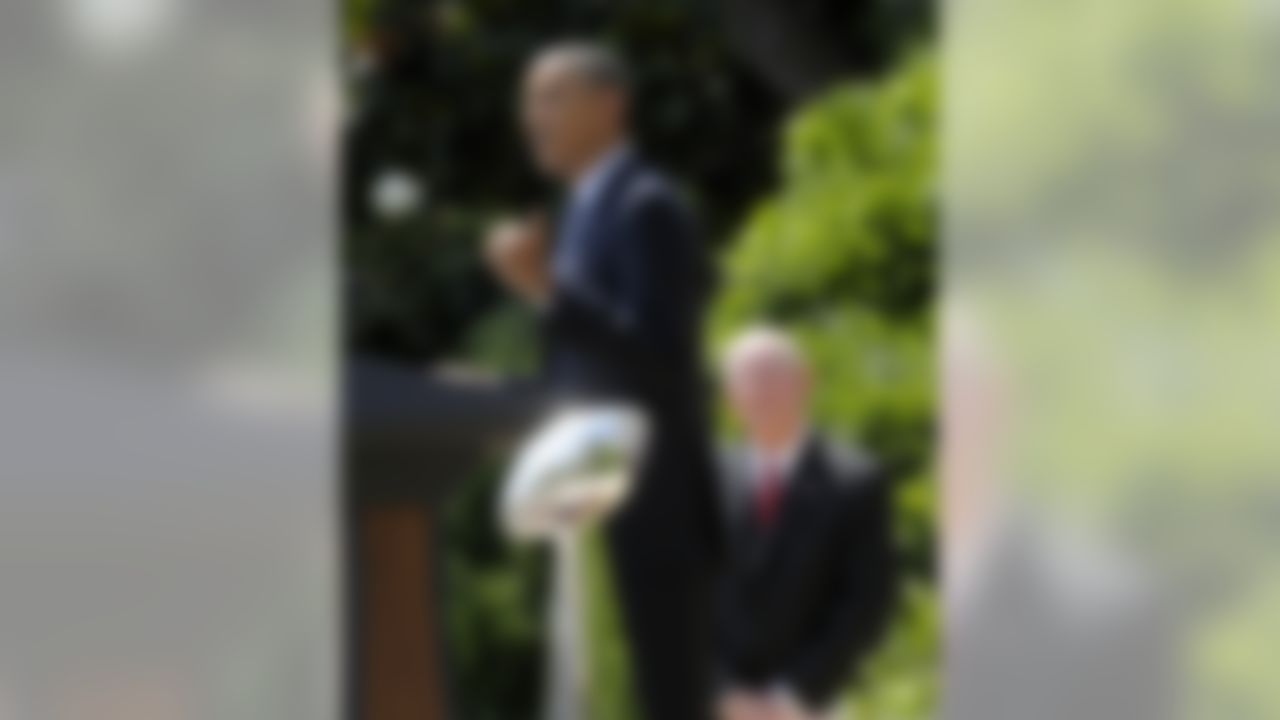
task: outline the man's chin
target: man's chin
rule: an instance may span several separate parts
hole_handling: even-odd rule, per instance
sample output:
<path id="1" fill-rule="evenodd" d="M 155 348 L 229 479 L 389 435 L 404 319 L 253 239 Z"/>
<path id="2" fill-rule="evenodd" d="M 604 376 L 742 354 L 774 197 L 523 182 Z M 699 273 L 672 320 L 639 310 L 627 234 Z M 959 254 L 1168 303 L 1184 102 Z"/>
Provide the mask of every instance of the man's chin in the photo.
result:
<path id="1" fill-rule="evenodd" d="M 556 153 L 535 153 L 534 158 L 534 164 L 537 170 L 546 178 L 559 181 L 571 177 L 573 164 L 560 158 Z"/>

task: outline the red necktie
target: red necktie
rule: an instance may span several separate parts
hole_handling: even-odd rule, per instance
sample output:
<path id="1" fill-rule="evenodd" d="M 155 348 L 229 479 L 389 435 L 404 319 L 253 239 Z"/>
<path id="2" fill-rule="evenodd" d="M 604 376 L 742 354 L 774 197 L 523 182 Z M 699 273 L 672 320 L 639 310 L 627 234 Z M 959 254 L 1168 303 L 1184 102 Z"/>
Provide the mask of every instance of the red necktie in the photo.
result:
<path id="1" fill-rule="evenodd" d="M 776 464 L 772 463 L 766 463 L 757 486 L 754 500 L 756 519 L 760 527 L 767 529 L 771 527 L 776 519 L 782 498 L 782 476 Z"/>

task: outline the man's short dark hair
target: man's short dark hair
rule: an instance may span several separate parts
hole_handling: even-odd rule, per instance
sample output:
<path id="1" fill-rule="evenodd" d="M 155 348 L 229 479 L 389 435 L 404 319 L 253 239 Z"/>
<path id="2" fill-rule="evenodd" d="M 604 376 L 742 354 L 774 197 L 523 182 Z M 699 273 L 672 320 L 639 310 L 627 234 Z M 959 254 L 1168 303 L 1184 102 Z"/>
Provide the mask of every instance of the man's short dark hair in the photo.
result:
<path id="1" fill-rule="evenodd" d="M 547 46 L 538 52 L 537 60 L 556 59 L 567 63 L 587 82 L 597 88 L 615 91 L 627 95 L 631 88 L 631 79 L 629 70 L 621 55 L 608 46 L 588 41 L 571 40 L 560 42 Z"/>

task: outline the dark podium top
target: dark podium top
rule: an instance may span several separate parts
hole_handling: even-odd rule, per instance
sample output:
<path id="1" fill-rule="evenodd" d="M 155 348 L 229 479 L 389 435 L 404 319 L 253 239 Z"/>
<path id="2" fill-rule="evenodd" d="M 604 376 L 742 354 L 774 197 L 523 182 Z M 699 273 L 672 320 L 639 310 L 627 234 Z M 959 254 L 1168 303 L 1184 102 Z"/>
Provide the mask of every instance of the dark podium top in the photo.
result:
<path id="1" fill-rule="evenodd" d="M 416 500 L 432 502 L 443 496 L 479 460 L 510 446 L 538 417 L 540 404 L 534 387 L 472 380 L 450 379 L 437 374 L 370 359 L 355 359 L 349 367 L 345 390 L 346 476 L 356 500 Z"/>

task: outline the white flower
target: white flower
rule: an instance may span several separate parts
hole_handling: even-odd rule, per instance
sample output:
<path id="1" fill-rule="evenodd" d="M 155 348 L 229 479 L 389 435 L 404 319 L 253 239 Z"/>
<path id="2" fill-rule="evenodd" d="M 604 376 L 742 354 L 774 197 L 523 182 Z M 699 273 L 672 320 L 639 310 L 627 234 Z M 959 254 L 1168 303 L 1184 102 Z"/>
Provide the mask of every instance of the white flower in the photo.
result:
<path id="1" fill-rule="evenodd" d="M 418 179 L 407 171 L 393 168 L 385 171 L 376 178 L 371 189 L 371 204 L 379 215 L 387 220 L 397 220 L 402 219 L 418 209 L 423 202 L 423 189 Z"/>

